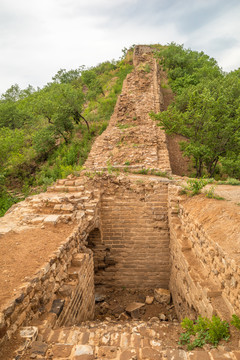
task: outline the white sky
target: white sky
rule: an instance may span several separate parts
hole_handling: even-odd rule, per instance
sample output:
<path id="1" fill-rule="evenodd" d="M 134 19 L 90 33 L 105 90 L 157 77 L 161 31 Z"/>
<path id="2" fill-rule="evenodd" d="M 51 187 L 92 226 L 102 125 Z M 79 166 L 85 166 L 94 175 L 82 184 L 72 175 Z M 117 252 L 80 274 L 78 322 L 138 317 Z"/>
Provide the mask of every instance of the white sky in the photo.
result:
<path id="1" fill-rule="evenodd" d="M 195 50 L 202 50 L 216 59 L 225 72 L 240 68 L 240 0 L 234 0 L 0 0 L 0 93 L 4 92 L 12 85 L 17 83 L 23 89 L 30 85 L 41 87 L 50 81 L 60 68 L 75 69 L 82 65 L 94 66 L 103 61 L 117 59 L 122 55 L 122 48 L 137 44 L 151 44 L 155 43 L 166 44 L 173 41 Z"/>

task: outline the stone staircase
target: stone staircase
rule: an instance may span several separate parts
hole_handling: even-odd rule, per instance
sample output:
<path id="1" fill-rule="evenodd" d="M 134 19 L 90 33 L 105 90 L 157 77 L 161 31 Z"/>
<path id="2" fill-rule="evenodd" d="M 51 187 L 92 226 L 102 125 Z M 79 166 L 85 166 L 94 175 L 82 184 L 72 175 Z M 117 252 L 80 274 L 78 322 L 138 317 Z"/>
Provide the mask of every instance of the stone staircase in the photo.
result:
<path id="1" fill-rule="evenodd" d="M 95 359 L 102 360 L 162 360 L 223 360 L 227 359 L 236 360 L 240 360 L 240 350 L 233 350 L 229 347 L 226 351 L 227 346 L 221 346 L 217 349 L 212 349 L 208 348 L 191 351 L 185 351 L 178 345 L 176 339 L 178 339 L 181 331 L 179 323 L 174 323 L 160 322 L 157 318 L 153 318 L 147 322 L 141 321 L 117 322 L 118 321 L 91 322 L 83 323 L 79 326 L 58 328 L 54 330 L 50 328 L 40 329 L 37 341 L 33 342 L 31 350 L 27 351 L 22 359 L 32 359 L 37 358 L 46 359 L 91 360 Z"/>

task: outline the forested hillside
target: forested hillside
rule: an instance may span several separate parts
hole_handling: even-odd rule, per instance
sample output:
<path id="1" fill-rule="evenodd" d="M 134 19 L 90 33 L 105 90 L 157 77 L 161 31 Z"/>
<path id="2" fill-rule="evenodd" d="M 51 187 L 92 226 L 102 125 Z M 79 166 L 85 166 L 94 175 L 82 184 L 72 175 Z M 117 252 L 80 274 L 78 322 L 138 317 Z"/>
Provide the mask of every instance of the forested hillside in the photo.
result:
<path id="1" fill-rule="evenodd" d="M 227 176 L 235 178 L 240 178 L 240 69 L 229 73 L 224 73 L 219 67 L 216 61 L 202 52 L 193 51 L 188 49 L 184 49 L 182 45 L 177 45 L 173 43 L 168 46 L 157 51 L 156 55 L 159 59 L 163 67 L 167 72 L 170 86 L 175 95 L 174 101 L 168 108 L 168 110 L 158 114 L 152 114 L 153 118 L 159 121 L 159 125 L 169 134 L 177 134 L 182 135 L 185 139 L 181 144 L 183 150 L 185 155 L 193 159 L 195 171 L 195 176 L 200 177 L 204 176 L 213 177 L 216 179 L 223 179 Z"/>
<path id="2" fill-rule="evenodd" d="M 132 49 L 124 59 L 117 61 L 105 62 L 95 67 L 88 69 L 82 66 L 75 70 L 66 71 L 62 69 L 53 77 L 51 82 L 41 89 L 35 89 L 30 86 L 22 91 L 18 85 L 14 85 L 1 96 L 0 103 L 0 216 L 4 214 L 10 206 L 27 195 L 43 191 L 58 178 L 64 178 L 69 174 L 80 169 L 87 157 L 94 138 L 104 131 L 113 112 L 118 95 L 121 91 L 123 80 L 132 69 Z"/>

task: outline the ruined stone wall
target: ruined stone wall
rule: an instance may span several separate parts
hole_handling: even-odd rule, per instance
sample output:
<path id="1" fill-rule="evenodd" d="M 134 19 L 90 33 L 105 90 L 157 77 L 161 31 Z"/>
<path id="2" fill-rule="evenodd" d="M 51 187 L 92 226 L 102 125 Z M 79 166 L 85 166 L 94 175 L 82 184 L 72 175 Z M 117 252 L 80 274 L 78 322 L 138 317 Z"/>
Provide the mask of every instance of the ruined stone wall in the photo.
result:
<path id="1" fill-rule="evenodd" d="M 143 180 L 140 178 L 132 176 L 131 181 L 126 179 L 124 184 L 114 184 L 108 183 L 101 199 L 101 218 L 102 242 L 106 250 L 106 267 L 97 273 L 95 278 L 96 284 L 103 284 L 110 287 L 147 288 L 161 287 L 168 288 L 169 278 L 169 238 L 167 212 L 167 181 L 161 180 L 156 178 Z"/>
<path id="2" fill-rule="evenodd" d="M 198 314 L 210 317 L 217 314 L 222 318 L 229 319 L 231 314 L 235 313 L 240 314 L 239 295 L 240 268 L 239 263 L 239 217 L 236 216 L 237 206 L 232 204 L 224 204 L 224 212 L 221 204 L 215 200 L 208 200 L 203 197 L 184 200 L 179 196 L 179 188 L 173 185 L 169 185 L 169 216 L 170 238 L 171 265 L 170 288 L 179 317 L 190 316 L 194 317 Z"/>
<path id="3" fill-rule="evenodd" d="M 27 282 L 19 284 L 19 288 L 16 295 L 3 305 L 0 310 L 0 344 L 6 339 L 10 339 L 13 333 L 22 325 L 26 324 L 30 320 L 36 318 L 41 314 L 40 309 L 49 313 L 53 301 L 58 298 L 64 298 L 64 288 L 70 283 L 74 284 L 74 290 L 70 296 L 73 301 L 66 305 L 63 313 L 67 312 L 69 323 L 93 318 L 94 314 L 94 281 L 93 258 L 91 251 L 85 246 L 88 235 L 94 228 L 99 227 L 99 213 L 98 209 L 99 193 L 93 190 L 90 192 L 81 187 L 81 195 L 79 192 L 79 187 L 75 186 L 75 194 L 67 194 L 54 192 L 43 194 L 39 197 L 32 197 L 33 202 L 28 201 L 28 215 L 24 206 L 24 223 L 20 223 L 22 228 L 31 226 L 33 234 L 34 232 L 34 227 L 44 226 L 47 222 L 50 226 L 56 226 L 59 221 L 67 221 L 66 206 L 68 206 L 68 217 L 76 220 L 73 224 L 73 232 L 68 238 L 63 240 L 61 244 L 40 269 Z M 21 214 L 22 207 L 20 202 L 14 211 L 15 216 Z M 78 256 L 82 257 L 82 261 L 77 260 Z M 67 204 L 61 200 L 67 198 Z M 67 179 L 66 186 L 70 186 Z M 61 187 L 65 185 L 61 180 Z M 19 226 L 13 230 L 19 230 Z M 83 202 L 86 201 L 86 208 Z M 66 323 L 63 318 L 62 323 Z M 55 185 L 59 188 L 60 184 Z M 63 210 L 64 214 L 60 215 Z M 31 208 L 29 204 L 33 204 Z"/>
<path id="4" fill-rule="evenodd" d="M 88 253 L 79 253 L 74 255 L 72 262 L 72 267 L 70 267 L 68 271 L 68 275 L 70 279 L 70 286 L 65 284 L 59 291 L 67 303 L 65 304 L 62 312 L 57 322 L 57 326 L 69 326 L 79 324 L 83 321 L 92 320 L 94 316 L 95 299 L 94 292 L 94 271 L 93 256 L 92 251 Z M 73 281 L 76 280 L 76 283 Z"/>
<path id="5" fill-rule="evenodd" d="M 136 47 L 133 60 L 135 67 L 133 71 L 127 76 L 123 83 L 122 92 L 119 97 L 108 127 L 98 139 L 94 143 L 88 158 L 85 164 L 86 168 L 95 169 L 107 168 L 110 165 L 121 168 L 128 164 L 130 168 L 138 169 L 147 168 L 159 169 L 162 171 L 171 172 L 165 132 L 149 117 L 150 111 L 159 112 L 161 108 L 162 98 L 160 88 L 160 75 L 157 63 L 153 56 L 151 47 Z"/>

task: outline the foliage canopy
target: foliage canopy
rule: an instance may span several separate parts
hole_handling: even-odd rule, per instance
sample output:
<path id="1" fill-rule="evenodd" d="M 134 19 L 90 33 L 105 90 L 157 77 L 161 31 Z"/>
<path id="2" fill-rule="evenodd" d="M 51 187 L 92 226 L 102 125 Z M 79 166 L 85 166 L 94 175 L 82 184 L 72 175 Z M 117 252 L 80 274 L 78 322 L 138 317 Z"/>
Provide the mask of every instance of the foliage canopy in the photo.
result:
<path id="1" fill-rule="evenodd" d="M 197 177 L 202 177 L 205 171 L 211 177 L 216 173 L 218 162 L 223 163 L 224 171 L 230 176 L 236 176 L 240 177 L 239 159 L 240 149 L 240 81 L 239 70 L 225 75 L 217 65 L 216 61 L 203 53 L 184 49 L 182 45 L 177 45 L 173 43 L 166 48 L 160 51 L 157 54 L 163 66 L 168 70 L 169 82 L 175 94 L 175 101 L 169 106 L 168 110 L 157 114 L 152 114 L 152 117 L 159 121 L 159 125 L 169 134 L 180 134 L 187 140 L 180 143 L 185 155 L 194 158 Z"/>

